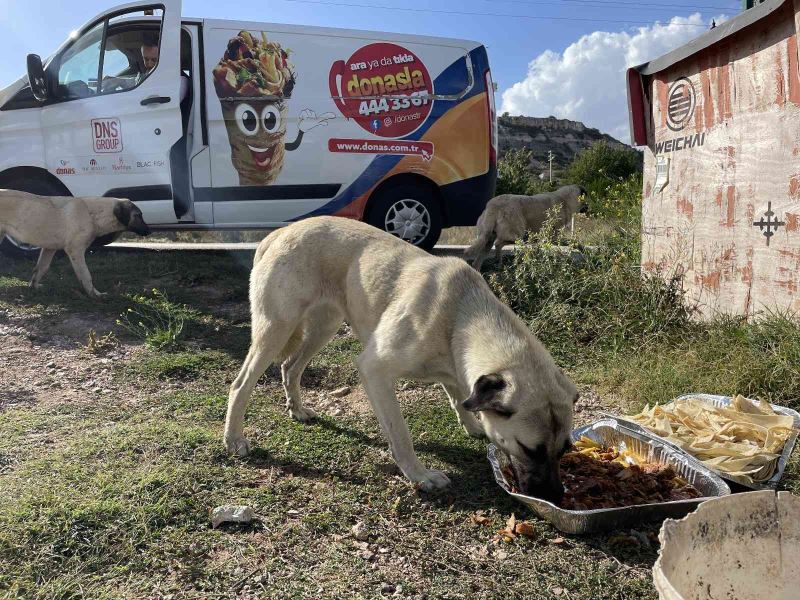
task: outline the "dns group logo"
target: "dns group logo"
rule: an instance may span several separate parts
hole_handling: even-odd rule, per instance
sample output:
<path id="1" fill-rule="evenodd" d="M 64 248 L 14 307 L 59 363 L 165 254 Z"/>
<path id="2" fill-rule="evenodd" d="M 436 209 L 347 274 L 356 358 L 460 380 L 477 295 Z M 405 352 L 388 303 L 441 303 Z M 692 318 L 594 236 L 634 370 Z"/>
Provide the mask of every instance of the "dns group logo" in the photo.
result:
<path id="1" fill-rule="evenodd" d="M 674 131 L 679 131 L 683 129 L 693 116 L 696 106 L 696 95 L 694 87 L 691 81 L 687 78 L 683 77 L 673 83 L 668 92 L 667 126 Z"/>

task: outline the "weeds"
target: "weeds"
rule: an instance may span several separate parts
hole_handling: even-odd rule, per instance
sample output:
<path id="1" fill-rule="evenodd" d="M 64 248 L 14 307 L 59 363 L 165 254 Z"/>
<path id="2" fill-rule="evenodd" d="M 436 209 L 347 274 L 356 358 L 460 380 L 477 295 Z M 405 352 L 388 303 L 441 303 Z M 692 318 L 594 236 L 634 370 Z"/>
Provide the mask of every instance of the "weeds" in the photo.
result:
<path id="1" fill-rule="evenodd" d="M 88 334 L 88 339 L 84 349 L 91 354 L 100 356 L 109 352 L 118 346 L 118 340 L 112 331 L 103 336 L 99 336 L 94 329 L 91 329 Z"/>
<path id="2" fill-rule="evenodd" d="M 609 185 L 601 199 L 595 198 L 595 210 L 616 224 L 594 247 L 588 248 L 566 237 L 551 220 L 540 232 L 519 243 L 512 263 L 489 277 L 496 294 L 523 318 L 561 364 L 570 367 L 576 378 L 622 397 L 623 402 L 635 409 L 647 403 L 663 402 L 688 392 L 703 392 L 730 395 L 740 393 L 796 408 L 800 407 L 800 322 L 795 314 L 766 312 L 749 321 L 743 317 L 721 316 L 705 321 L 693 320 L 694 308 L 686 304 L 680 280 L 659 274 L 645 275 L 640 270 L 639 205 L 640 183 L 636 177 Z"/>
<path id="3" fill-rule="evenodd" d="M 554 220 L 550 221 L 526 242 L 520 242 L 511 264 L 489 279 L 498 296 L 528 322 L 533 330 L 562 362 L 573 365 L 598 352 L 617 352 L 633 344 L 641 344 L 652 338 L 687 325 L 691 311 L 684 305 L 679 282 L 675 281 L 666 282 L 658 276 L 643 276 L 637 264 L 637 255 L 625 236 L 617 236 L 603 246 L 589 250 L 566 239 L 560 239 L 561 246 L 555 246 L 551 240 L 559 239 Z"/>
<path id="4" fill-rule="evenodd" d="M 676 331 L 657 343 L 647 343 L 609 362 L 605 373 L 598 383 L 631 399 L 634 408 L 649 403 L 662 402 L 676 396 L 694 391 L 734 395 L 738 393 L 759 398 L 796 409 L 800 408 L 800 328 L 796 315 L 781 313 L 766 313 L 750 324 L 744 318 L 727 316 L 703 323 L 694 323 Z"/>
<path id="5" fill-rule="evenodd" d="M 187 319 L 192 316 L 193 311 L 184 305 L 179 305 L 171 302 L 165 293 L 153 288 L 151 297 L 136 295 L 131 298 L 134 303 L 134 307 L 130 307 L 118 318 L 117 323 L 135 337 L 143 340 L 150 347 L 156 349 L 165 349 L 176 347 L 184 332 Z"/>

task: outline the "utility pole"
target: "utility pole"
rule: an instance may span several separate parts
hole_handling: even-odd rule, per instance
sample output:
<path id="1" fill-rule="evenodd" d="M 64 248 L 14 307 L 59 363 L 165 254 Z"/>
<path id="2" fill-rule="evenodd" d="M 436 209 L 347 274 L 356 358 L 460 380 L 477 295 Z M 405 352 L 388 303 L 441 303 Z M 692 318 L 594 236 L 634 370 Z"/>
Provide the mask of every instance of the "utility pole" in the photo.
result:
<path id="1" fill-rule="evenodd" d="M 552 171 L 553 167 L 554 155 L 552 151 L 548 151 L 549 173 L 549 182 L 552 183 L 553 179 L 553 173 Z"/>

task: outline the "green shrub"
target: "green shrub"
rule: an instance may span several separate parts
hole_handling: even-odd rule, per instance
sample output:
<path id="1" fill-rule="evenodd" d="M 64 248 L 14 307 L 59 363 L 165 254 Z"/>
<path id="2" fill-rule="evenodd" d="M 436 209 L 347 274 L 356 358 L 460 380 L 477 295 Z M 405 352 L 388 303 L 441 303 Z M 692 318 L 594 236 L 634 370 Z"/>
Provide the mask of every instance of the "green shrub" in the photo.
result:
<path id="1" fill-rule="evenodd" d="M 642 196 L 642 174 L 635 173 L 626 178 L 614 181 L 608 181 L 595 185 L 593 189 L 587 189 L 588 194 L 586 199 L 589 209 L 589 214 L 595 219 L 611 219 L 629 228 L 636 229 L 630 234 L 638 236 L 641 220 Z"/>
<path id="2" fill-rule="evenodd" d="M 510 194 L 533 195 L 555 189 L 547 182 L 543 182 L 534 175 L 530 168 L 532 153 L 529 149 L 511 149 L 498 161 L 498 174 L 496 190 L 496 195 Z"/>
<path id="3" fill-rule="evenodd" d="M 171 302 L 165 293 L 154 288 L 150 297 L 142 295 L 136 295 L 131 298 L 133 305 L 120 315 L 116 323 L 125 329 L 134 336 L 145 341 L 148 346 L 157 349 L 164 349 L 177 346 L 184 332 L 186 321 L 195 316 L 195 312 L 184 305 L 179 305 Z"/>
<path id="4" fill-rule="evenodd" d="M 608 145 L 604 140 L 580 152 L 566 170 L 564 174 L 564 179 L 572 183 L 582 185 L 592 194 L 599 192 L 608 184 L 627 179 L 636 174 L 642 172 L 642 154 L 636 150 Z"/>
<path id="5" fill-rule="evenodd" d="M 512 262 L 489 279 L 497 295 L 528 323 L 533 331 L 563 364 L 572 365 L 603 352 L 618 352 L 687 325 L 691 310 L 684 305 L 680 285 L 677 281 L 666 282 L 659 276 L 643 276 L 638 264 L 638 238 L 624 231 L 612 235 L 605 245 L 593 249 L 584 248 L 566 238 L 561 238 L 559 247 L 551 241 L 558 238 L 554 220 L 550 220 L 540 232 L 531 236 L 527 242 L 519 242 Z"/>

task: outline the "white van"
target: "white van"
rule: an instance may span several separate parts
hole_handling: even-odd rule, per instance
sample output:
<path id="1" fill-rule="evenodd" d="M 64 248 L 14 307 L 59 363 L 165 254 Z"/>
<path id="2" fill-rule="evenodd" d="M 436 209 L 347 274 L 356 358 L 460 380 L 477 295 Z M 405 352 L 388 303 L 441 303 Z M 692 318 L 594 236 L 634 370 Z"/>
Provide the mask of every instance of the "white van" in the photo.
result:
<path id="1" fill-rule="evenodd" d="M 493 87 L 485 48 L 476 42 L 415 36 L 276 24 L 181 18 L 181 0 L 160 0 L 154 3 L 134 2 L 108 10 L 81 27 L 43 64 L 36 54 L 28 56 L 28 75 L 0 92 L 0 187 L 51 195 L 128 197 L 136 203 L 154 230 L 215 230 L 277 227 L 314 215 L 338 215 L 364 220 L 419 246 L 432 248 L 443 227 L 474 224 L 494 191 L 496 172 L 496 131 Z M 6 238 L 2 246 L 16 252 L 21 246 Z"/>

